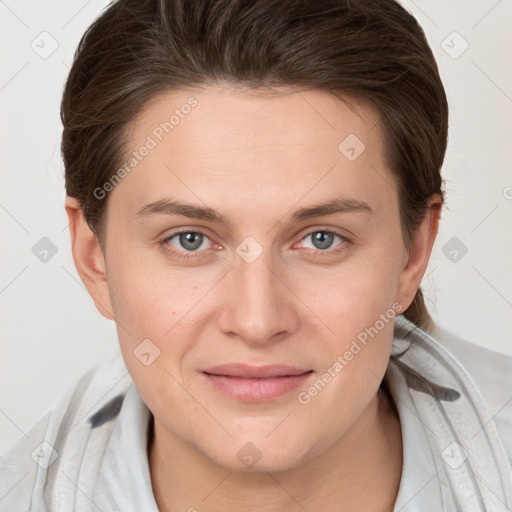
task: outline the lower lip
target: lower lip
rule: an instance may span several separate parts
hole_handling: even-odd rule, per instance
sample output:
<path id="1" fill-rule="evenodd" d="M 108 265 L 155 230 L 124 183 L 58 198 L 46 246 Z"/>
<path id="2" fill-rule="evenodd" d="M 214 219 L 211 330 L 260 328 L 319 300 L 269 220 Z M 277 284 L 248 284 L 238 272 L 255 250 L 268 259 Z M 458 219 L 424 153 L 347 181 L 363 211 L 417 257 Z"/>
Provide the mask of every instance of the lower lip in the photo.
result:
<path id="1" fill-rule="evenodd" d="M 247 379 L 208 374 L 204 373 L 211 385 L 216 389 L 230 396 L 242 401 L 255 402 L 270 401 L 288 393 L 300 386 L 306 380 L 311 376 L 313 372 L 309 372 L 302 375 L 255 379 Z"/>

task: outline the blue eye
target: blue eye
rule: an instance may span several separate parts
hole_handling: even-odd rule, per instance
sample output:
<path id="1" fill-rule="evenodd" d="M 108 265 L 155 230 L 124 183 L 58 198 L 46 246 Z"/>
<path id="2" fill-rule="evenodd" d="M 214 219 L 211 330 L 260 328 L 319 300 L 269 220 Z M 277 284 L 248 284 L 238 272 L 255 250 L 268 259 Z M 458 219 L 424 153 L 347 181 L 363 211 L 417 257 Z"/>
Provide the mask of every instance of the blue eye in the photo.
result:
<path id="1" fill-rule="evenodd" d="M 313 245 L 308 248 L 319 249 L 323 251 L 331 247 L 336 237 L 343 242 L 345 241 L 344 237 L 333 232 L 324 230 L 320 230 L 318 231 L 314 231 L 307 235 L 302 239 L 304 241 L 311 237 L 311 244 Z"/>
<path id="2" fill-rule="evenodd" d="M 202 234 L 189 232 L 191 233 L 182 233 L 178 235 L 178 239 L 181 246 L 188 250 L 195 250 L 200 248 L 204 240 L 204 236 Z"/>
<path id="3" fill-rule="evenodd" d="M 209 241 L 208 237 L 204 233 L 193 231 L 183 231 L 174 234 L 164 240 L 163 243 L 170 245 L 180 252 L 196 252 L 200 249 L 210 248 L 208 247 L 202 247 L 205 241 Z"/>

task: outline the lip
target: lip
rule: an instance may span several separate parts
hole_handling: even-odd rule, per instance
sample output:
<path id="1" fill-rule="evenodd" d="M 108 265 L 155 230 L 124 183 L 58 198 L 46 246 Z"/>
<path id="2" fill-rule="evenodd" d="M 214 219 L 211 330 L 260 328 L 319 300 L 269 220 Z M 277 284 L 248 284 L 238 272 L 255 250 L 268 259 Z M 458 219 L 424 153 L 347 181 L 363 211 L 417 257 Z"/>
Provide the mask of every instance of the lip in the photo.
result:
<path id="1" fill-rule="evenodd" d="M 273 400 L 291 391 L 299 386 L 313 374 L 313 370 L 309 370 L 286 365 L 253 366 L 242 364 L 226 364 L 203 370 L 203 374 L 211 385 L 217 390 L 241 401 L 258 402 Z"/>
<path id="2" fill-rule="evenodd" d="M 296 367 L 287 365 L 276 365 L 256 366 L 239 363 L 232 364 L 225 364 L 213 367 L 203 370 L 205 373 L 222 376 L 233 377 L 244 379 L 253 379 L 301 375 L 311 370 Z"/>

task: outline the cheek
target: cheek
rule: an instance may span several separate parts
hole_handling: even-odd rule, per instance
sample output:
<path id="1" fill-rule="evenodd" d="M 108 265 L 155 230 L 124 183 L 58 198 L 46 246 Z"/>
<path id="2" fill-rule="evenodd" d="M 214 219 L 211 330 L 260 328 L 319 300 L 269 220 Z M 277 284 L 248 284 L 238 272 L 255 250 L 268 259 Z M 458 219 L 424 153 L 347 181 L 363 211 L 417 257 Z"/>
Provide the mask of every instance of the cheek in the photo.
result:
<path id="1" fill-rule="evenodd" d="M 109 273 L 109 285 L 113 299 L 112 305 L 118 321 L 127 323 L 139 334 L 144 336 L 151 335 L 158 339 L 164 337 L 182 317 L 188 316 L 188 312 L 192 312 L 199 300 L 208 290 L 210 280 L 204 278 L 203 273 L 188 269 L 171 268 L 160 261 L 156 263 L 153 259 L 138 257 L 138 250 L 130 254 L 126 254 L 110 263 L 113 271 Z"/>
<path id="2" fill-rule="evenodd" d="M 322 363 L 325 370 L 337 376 L 329 381 L 330 392 L 325 393 L 319 403 L 327 403 L 331 400 L 337 401 L 337 396 L 345 396 L 346 400 L 354 399 L 354 405 L 362 396 L 370 397 L 376 389 L 388 363 L 393 335 L 394 318 L 400 313 L 395 301 L 400 271 L 395 254 L 390 249 L 384 250 L 375 248 L 374 252 L 369 251 L 365 256 L 351 258 L 337 269 L 303 276 L 296 282 L 300 284 L 297 294 L 308 299 L 304 301 L 314 313 L 305 328 L 315 329 L 308 338 L 319 340 L 315 350 L 322 354 Z M 324 334 L 318 335 L 320 328 Z"/>
<path id="3" fill-rule="evenodd" d="M 112 288 L 115 299 L 114 309 L 121 353 L 132 378 L 145 402 L 154 410 L 159 410 L 168 399 L 185 407 L 191 407 L 173 376 L 181 382 L 181 364 L 185 355 L 197 338 L 191 325 L 194 318 L 191 309 L 193 303 L 197 302 L 197 290 L 186 286 L 177 279 L 166 279 L 164 274 L 149 271 L 148 267 L 144 267 L 144 271 L 124 273 L 122 267 L 118 267 L 116 275 L 112 275 L 109 284 Z M 183 336 L 183 329 L 187 329 L 187 335 Z M 128 266 L 123 269 L 128 270 Z"/>
<path id="4" fill-rule="evenodd" d="M 399 312 L 394 300 L 397 276 L 390 276 L 376 269 L 362 274 L 337 275 L 330 281 L 329 292 L 317 295 L 313 301 L 323 322 L 329 326 L 330 334 L 321 336 L 310 336 L 315 340 L 316 348 L 311 350 L 320 354 L 322 366 L 317 379 L 311 387 L 303 389 L 299 399 L 300 404 L 309 420 L 316 418 L 329 418 L 329 429 L 318 420 L 317 430 L 325 433 L 326 439 L 334 440 L 344 432 L 375 395 L 388 365 L 393 335 L 394 319 Z"/>
<path id="5" fill-rule="evenodd" d="M 395 301 L 400 275 L 399 258 L 396 254 L 377 248 L 373 251 L 369 251 L 365 254 L 355 254 L 336 267 L 317 267 L 313 272 L 301 273 L 300 277 L 289 274 L 290 286 L 317 317 L 327 325 L 332 331 L 346 339 L 348 334 L 355 334 L 355 330 L 363 328 L 371 324 L 390 308 Z"/>
<path id="6" fill-rule="evenodd" d="M 193 272 L 182 269 L 173 269 L 154 263 L 124 256 L 118 260 L 111 261 L 111 268 L 116 270 L 109 273 L 109 284 L 121 351 L 127 367 L 140 388 L 147 388 L 151 395 L 158 394 L 164 391 L 164 387 L 169 384 L 170 374 L 179 376 L 182 372 L 182 366 L 187 354 L 201 337 L 201 325 L 206 317 L 202 301 L 208 293 L 214 279 L 205 278 L 204 273 Z"/>

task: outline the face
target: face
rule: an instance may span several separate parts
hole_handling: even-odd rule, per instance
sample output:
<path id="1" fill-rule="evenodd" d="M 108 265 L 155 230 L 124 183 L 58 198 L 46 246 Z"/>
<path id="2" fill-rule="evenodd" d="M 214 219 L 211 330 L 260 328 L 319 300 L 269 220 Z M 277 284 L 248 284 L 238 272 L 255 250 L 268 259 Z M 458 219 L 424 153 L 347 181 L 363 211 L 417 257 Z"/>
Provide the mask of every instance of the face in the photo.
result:
<path id="1" fill-rule="evenodd" d="M 127 152 L 136 159 L 110 192 L 105 227 L 105 295 L 99 286 L 96 297 L 115 317 L 123 356 L 142 398 L 154 414 L 156 432 L 188 444 L 209 459 L 225 467 L 245 470 L 258 458 L 254 470 L 281 470 L 295 466 L 329 449 L 354 427 L 377 391 L 387 365 L 392 341 L 393 317 L 410 304 L 423 273 L 428 254 L 413 268 L 401 233 L 396 182 L 383 160 L 383 142 L 375 112 L 357 103 L 347 104 L 325 92 L 276 89 L 276 94 L 264 96 L 212 86 L 201 91 L 174 91 L 154 99 L 139 116 L 130 135 Z M 175 111 L 172 128 L 164 124 Z"/>

